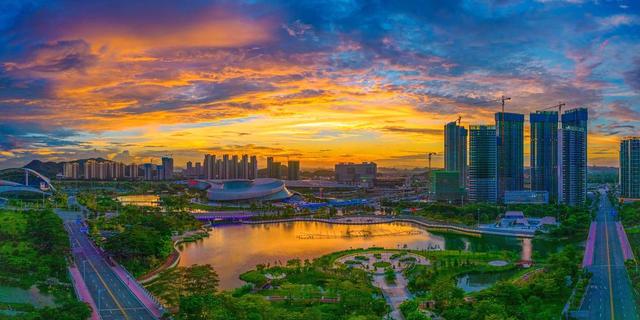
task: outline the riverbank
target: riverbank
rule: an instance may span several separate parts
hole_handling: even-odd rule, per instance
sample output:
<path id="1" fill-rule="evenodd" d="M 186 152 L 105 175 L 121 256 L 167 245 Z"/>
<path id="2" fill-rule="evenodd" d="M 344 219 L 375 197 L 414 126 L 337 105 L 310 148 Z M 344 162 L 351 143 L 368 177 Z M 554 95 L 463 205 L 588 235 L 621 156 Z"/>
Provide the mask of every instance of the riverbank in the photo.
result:
<path id="1" fill-rule="evenodd" d="M 404 222 L 419 225 L 430 229 L 441 230 L 451 232 L 455 232 L 468 235 L 484 235 L 482 234 L 521 238 L 533 238 L 535 235 L 535 231 L 523 230 L 499 230 L 496 228 L 476 228 L 467 226 L 430 221 L 416 217 L 409 217 L 405 216 L 393 217 L 365 216 L 358 216 L 354 217 L 347 217 L 331 219 L 303 217 L 297 217 L 284 219 L 262 220 L 258 221 L 246 220 L 239 221 L 239 223 L 246 224 L 266 224 L 292 222 L 318 222 L 331 224 L 354 225 L 359 225 L 382 224 L 397 222 Z"/>
<path id="2" fill-rule="evenodd" d="M 168 269 L 176 267 L 180 261 L 180 252 L 178 246 L 183 243 L 187 243 L 196 241 L 203 238 L 208 237 L 208 230 L 200 229 L 199 230 L 191 231 L 187 232 L 182 235 L 174 237 L 173 242 L 173 251 L 167 258 L 163 264 L 149 272 L 137 278 L 137 281 L 143 285 L 152 281 L 157 278 L 160 273 Z"/>

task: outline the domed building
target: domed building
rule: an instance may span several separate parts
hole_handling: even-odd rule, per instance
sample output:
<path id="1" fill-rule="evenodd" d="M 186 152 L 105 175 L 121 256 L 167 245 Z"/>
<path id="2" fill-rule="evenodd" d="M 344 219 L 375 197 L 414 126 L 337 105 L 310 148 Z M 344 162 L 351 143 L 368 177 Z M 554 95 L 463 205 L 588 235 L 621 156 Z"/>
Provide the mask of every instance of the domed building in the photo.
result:
<path id="1" fill-rule="evenodd" d="M 207 184 L 207 196 L 210 201 L 219 202 L 251 202 L 274 201 L 279 201 L 287 199 L 294 195 L 285 186 L 284 181 L 270 178 L 262 178 L 264 179 L 246 180 L 198 180 L 198 185 Z"/>

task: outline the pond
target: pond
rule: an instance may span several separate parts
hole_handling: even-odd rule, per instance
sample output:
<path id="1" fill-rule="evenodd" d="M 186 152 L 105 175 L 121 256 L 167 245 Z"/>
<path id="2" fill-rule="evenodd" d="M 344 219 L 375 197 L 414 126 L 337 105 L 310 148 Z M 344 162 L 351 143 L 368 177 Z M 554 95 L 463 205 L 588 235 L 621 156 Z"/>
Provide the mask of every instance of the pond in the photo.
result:
<path id="1" fill-rule="evenodd" d="M 457 287 L 462 289 L 466 293 L 477 292 L 486 289 L 490 287 L 499 281 L 508 279 L 515 275 L 519 271 L 514 269 L 515 270 L 510 270 L 497 272 L 479 273 L 467 273 L 462 275 L 457 278 Z"/>
<path id="2" fill-rule="evenodd" d="M 159 206 L 160 202 L 159 196 L 155 195 L 128 195 L 124 196 L 119 196 L 115 199 L 124 205 L 145 206 L 155 207 Z"/>
<path id="3" fill-rule="evenodd" d="M 532 241 L 508 237 L 486 236 L 482 237 L 429 231 L 423 227 L 407 223 L 396 223 L 365 225 L 342 225 L 317 222 L 286 222 L 288 223 L 223 225 L 212 228 L 209 237 L 197 242 L 182 244 L 180 266 L 196 264 L 211 264 L 219 275 L 221 289 L 232 289 L 240 286 L 244 283 L 237 277 L 242 273 L 252 269 L 258 264 L 286 264 L 287 260 L 295 258 L 312 259 L 332 252 L 354 248 L 366 248 L 374 246 L 389 248 L 402 248 L 426 250 L 464 250 L 478 252 L 498 250 L 507 250 L 523 255 L 523 259 L 531 260 Z M 548 250 L 543 245 L 538 250 Z"/>
<path id="4" fill-rule="evenodd" d="M 34 286 L 28 289 L 17 288 L 15 287 L 0 286 L 0 302 L 5 303 L 22 303 L 31 304 L 39 308 L 47 306 L 53 306 L 55 305 L 53 296 L 41 292 L 38 288 Z"/>

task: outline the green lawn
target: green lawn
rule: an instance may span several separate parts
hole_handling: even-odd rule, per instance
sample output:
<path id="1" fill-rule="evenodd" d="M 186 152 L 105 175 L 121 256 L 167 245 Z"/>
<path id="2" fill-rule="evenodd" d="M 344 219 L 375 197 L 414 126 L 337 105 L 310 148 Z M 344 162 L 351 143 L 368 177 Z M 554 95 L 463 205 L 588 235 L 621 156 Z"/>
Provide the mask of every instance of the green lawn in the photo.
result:
<path id="1" fill-rule="evenodd" d="M 380 290 L 371 284 L 370 275 L 362 270 L 351 268 L 334 268 L 333 259 L 323 258 L 312 261 L 301 262 L 295 259 L 288 261 L 286 266 L 268 267 L 261 265 L 241 275 L 241 279 L 251 284 L 238 289 L 232 293 L 226 292 L 209 295 L 193 295 L 180 301 L 180 310 L 175 318 L 190 319 L 206 313 L 208 318 L 219 319 L 307 319 L 368 320 L 381 319 L 390 311 Z M 270 281 L 272 287 L 261 289 L 267 281 L 266 274 L 286 276 Z"/>

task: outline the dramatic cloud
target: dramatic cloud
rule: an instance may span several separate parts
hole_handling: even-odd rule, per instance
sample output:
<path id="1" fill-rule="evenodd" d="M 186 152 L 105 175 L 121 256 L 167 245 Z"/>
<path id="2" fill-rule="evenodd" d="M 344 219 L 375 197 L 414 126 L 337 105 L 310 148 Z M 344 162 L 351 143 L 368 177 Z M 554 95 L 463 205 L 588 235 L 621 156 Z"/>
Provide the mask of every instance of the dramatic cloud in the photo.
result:
<path id="1" fill-rule="evenodd" d="M 304 167 L 327 167 L 338 161 L 379 161 L 386 166 L 427 166 L 422 152 L 442 152 L 442 125 L 461 117 L 464 124 L 492 123 L 502 95 L 510 96 L 508 111 L 526 113 L 564 102 L 570 107 L 589 107 L 592 116 L 590 142 L 594 164 L 616 164 L 615 153 L 610 152 L 621 135 L 634 134 L 632 126 L 640 124 L 640 19 L 636 2 L 554 1 L 402 1 L 398 2 L 344 1 L 195 1 L 184 3 L 163 0 L 107 1 L 9 1 L 0 4 L 0 156 L 0 167 L 20 165 L 34 158 L 61 159 L 90 155 L 127 161 L 143 161 L 173 153 L 178 167 L 187 160 L 200 161 L 203 153 L 255 153 L 262 159 L 269 155 L 300 158 Z M 441 166 L 441 158 L 434 158 L 434 166 Z"/>
<path id="2" fill-rule="evenodd" d="M 624 74 L 624 78 L 627 84 L 632 88 L 638 93 L 640 93 L 640 57 L 637 57 L 634 62 L 631 69 L 630 70 L 625 72 Z"/>
<path id="3" fill-rule="evenodd" d="M 88 43 L 82 40 L 70 40 L 68 41 L 58 41 L 51 43 L 45 43 L 31 48 L 31 53 L 28 59 L 23 63 L 6 63 L 5 66 L 9 71 L 16 69 L 28 70 L 42 72 L 56 72 L 65 71 L 73 69 L 81 71 L 95 62 L 98 56 L 92 54 Z"/>

